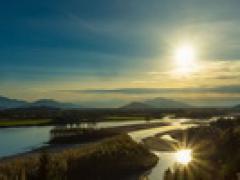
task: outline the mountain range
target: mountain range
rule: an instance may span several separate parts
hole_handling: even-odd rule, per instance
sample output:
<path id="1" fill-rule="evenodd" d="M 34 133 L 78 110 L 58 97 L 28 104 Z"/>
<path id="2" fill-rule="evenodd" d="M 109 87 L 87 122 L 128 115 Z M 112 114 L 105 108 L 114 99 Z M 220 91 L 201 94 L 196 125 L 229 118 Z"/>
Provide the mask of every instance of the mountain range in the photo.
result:
<path id="1" fill-rule="evenodd" d="M 240 104 L 239 104 L 235 106 L 235 108 L 240 109 Z"/>
<path id="2" fill-rule="evenodd" d="M 183 102 L 170 99 L 157 97 L 157 98 L 146 100 L 142 102 L 133 102 L 121 107 L 121 108 L 126 109 L 135 109 L 158 108 L 188 108 L 192 107 L 192 106 L 188 104 Z"/>
<path id="3" fill-rule="evenodd" d="M 140 102 L 132 102 L 128 104 L 121 107 L 119 108 L 124 109 L 149 109 L 153 108 L 153 107 L 147 104 Z"/>
<path id="4" fill-rule="evenodd" d="M 6 98 L 7 97 L 0 96 L 0 109 L 20 108 L 37 107 L 43 107 L 60 108 L 66 109 L 73 108 L 81 108 L 81 106 L 76 104 L 70 103 L 66 103 L 60 102 L 50 99 L 41 99 L 33 102 L 29 102 L 22 100 Z"/>
<path id="5" fill-rule="evenodd" d="M 51 99 L 42 99 L 32 102 L 25 101 L 23 100 L 13 99 L 1 96 L 0 97 L 0 109 L 20 108 L 41 107 L 59 108 L 62 109 L 72 109 L 88 107 L 88 106 L 83 106 L 78 104 L 61 102 Z M 143 101 L 139 101 L 131 102 L 125 105 L 120 107 L 122 109 L 140 109 L 161 108 L 188 108 L 195 107 L 185 102 L 170 99 L 166 98 L 157 97 L 157 98 L 150 99 Z M 240 108 L 240 105 L 237 105 L 233 108 Z M 96 108 L 93 106 L 89 106 L 90 107 Z"/>
<path id="6" fill-rule="evenodd" d="M 0 96 L 0 109 L 11 108 L 23 107 L 27 105 L 28 104 L 27 102 L 22 100 L 12 99 Z"/>

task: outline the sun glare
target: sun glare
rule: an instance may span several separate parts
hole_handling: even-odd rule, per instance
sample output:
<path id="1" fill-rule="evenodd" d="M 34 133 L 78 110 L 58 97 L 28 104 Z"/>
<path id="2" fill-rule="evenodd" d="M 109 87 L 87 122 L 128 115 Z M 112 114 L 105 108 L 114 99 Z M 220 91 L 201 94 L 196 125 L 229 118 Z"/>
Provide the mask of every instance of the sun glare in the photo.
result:
<path id="1" fill-rule="evenodd" d="M 190 63 L 194 60 L 195 56 L 195 52 L 194 48 L 190 45 L 185 45 L 181 47 L 176 50 L 176 54 L 175 54 L 177 62 L 178 60 L 179 62 L 180 63 Z"/>
<path id="2" fill-rule="evenodd" d="M 181 74 L 184 75 L 189 74 L 195 70 L 196 68 L 196 51 L 194 47 L 190 44 L 185 44 L 180 46 L 175 50 L 174 57 L 175 61 L 176 69 L 177 74 Z"/>
<path id="3" fill-rule="evenodd" d="M 192 151 L 189 149 L 184 149 L 177 151 L 175 155 L 176 159 L 177 162 L 181 164 L 186 165 L 190 162 L 191 162 L 192 158 Z"/>

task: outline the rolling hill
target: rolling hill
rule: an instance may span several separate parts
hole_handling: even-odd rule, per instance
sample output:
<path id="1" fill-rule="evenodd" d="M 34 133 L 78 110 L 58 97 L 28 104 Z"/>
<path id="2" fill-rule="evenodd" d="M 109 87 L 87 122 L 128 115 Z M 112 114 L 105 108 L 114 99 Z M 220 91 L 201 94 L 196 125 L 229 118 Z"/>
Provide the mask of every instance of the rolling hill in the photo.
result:
<path id="1" fill-rule="evenodd" d="M 55 108 L 68 109 L 77 108 L 81 108 L 81 106 L 76 104 L 68 103 L 59 102 L 51 99 L 42 99 L 32 102 L 28 102 L 23 100 L 11 99 L 6 97 L 0 96 L 0 109 L 20 108 L 44 107 Z"/>
<path id="2" fill-rule="evenodd" d="M 170 99 L 158 97 L 156 98 L 147 100 L 142 103 L 144 103 L 150 106 L 157 108 L 188 108 L 192 107 L 192 106 L 188 104 L 183 102 Z"/>
<path id="3" fill-rule="evenodd" d="M 22 100 L 12 99 L 6 97 L 0 96 L 0 109 L 12 108 L 16 108 L 21 107 L 28 105 L 28 102 Z"/>
<path id="4" fill-rule="evenodd" d="M 154 108 L 144 103 L 138 102 L 132 102 L 128 104 L 121 107 L 123 109 L 149 109 Z"/>
<path id="5" fill-rule="evenodd" d="M 50 99 L 41 99 L 39 100 L 38 100 L 34 102 L 29 104 L 28 106 L 33 107 L 48 107 L 61 108 L 65 109 L 76 108 L 80 108 L 80 106 L 75 104 L 70 103 L 66 103 L 60 102 Z"/>
<path id="6" fill-rule="evenodd" d="M 157 98 L 146 100 L 142 102 L 133 102 L 123 106 L 120 108 L 129 109 L 138 109 L 161 108 L 188 108 L 192 107 L 192 106 L 186 103 L 180 101 L 172 100 L 173 99 L 159 98 L 159 97 Z"/>
<path id="7" fill-rule="evenodd" d="M 235 106 L 234 107 L 234 108 L 239 109 L 240 109 L 240 104 L 239 104 Z"/>

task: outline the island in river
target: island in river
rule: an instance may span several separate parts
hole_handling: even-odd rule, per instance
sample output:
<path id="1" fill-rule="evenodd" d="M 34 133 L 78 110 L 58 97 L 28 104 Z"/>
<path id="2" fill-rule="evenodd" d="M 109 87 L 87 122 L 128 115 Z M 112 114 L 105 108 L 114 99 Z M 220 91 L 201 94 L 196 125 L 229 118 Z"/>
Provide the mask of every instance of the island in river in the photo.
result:
<path id="1" fill-rule="evenodd" d="M 222 137 L 214 131 L 210 131 L 209 128 L 215 127 L 219 130 L 221 126 L 217 126 L 213 123 L 200 123 L 196 123 L 202 127 L 194 127 L 182 119 L 176 120 L 167 123 L 162 120 L 159 122 L 149 123 L 149 121 L 145 121 L 145 124 L 136 125 L 136 124 L 112 128 L 88 130 L 73 126 L 71 128 L 56 130 L 57 134 L 61 134 L 62 131 L 63 136 L 57 136 L 58 139 L 51 139 L 50 144 L 54 144 L 36 151 L 12 158 L 2 159 L 0 172 L 10 179 L 17 176 L 22 177 L 33 178 L 41 177 L 41 179 L 59 179 L 63 178 L 72 179 L 81 177 L 86 179 L 86 176 L 92 175 L 91 179 L 108 179 L 121 179 L 145 177 L 146 176 L 150 179 L 162 178 L 166 177 L 171 178 L 178 176 L 177 172 L 183 170 L 175 169 L 168 170 L 164 172 L 168 167 L 172 167 L 176 163 L 171 159 L 166 159 L 168 162 L 166 167 L 162 168 L 164 157 L 160 156 L 164 154 L 168 157 L 168 152 L 172 156 L 176 150 L 172 147 L 182 148 L 183 144 L 181 144 L 183 135 L 187 132 L 189 138 L 194 140 L 197 135 L 199 143 L 201 139 L 207 140 L 203 136 L 208 131 L 214 133 L 210 136 Z M 230 127 L 228 131 L 222 130 L 220 134 L 229 134 L 231 127 L 238 127 L 238 120 L 234 121 L 220 121 L 224 128 Z M 214 156 L 204 156 L 200 152 L 198 158 L 203 159 L 217 158 Z M 236 175 L 237 169 L 230 173 Z M 203 132 L 196 135 L 191 132 Z M 145 171 L 151 168 L 156 165 L 151 171 Z M 230 164 L 226 161 L 222 166 Z M 161 158 L 157 164 L 157 157 Z M 110 168 L 115 169 L 109 173 Z M 236 143 L 233 147 L 236 151 Z M 213 164 L 219 167 L 222 167 L 218 164 Z M 234 133 L 238 130 L 234 128 Z M 213 151 L 216 156 L 217 151 Z M 84 162 L 84 167 L 80 164 Z M 129 136 L 124 134 L 128 132 Z M 98 136 L 95 140 L 94 136 Z M 101 164 L 106 160 L 106 163 Z M 189 131 L 185 129 L 190 128 Z M 28 167 L 35 167 L 34 169 Z M 83 167 L 80 169 L 77 167 Z M 236 162 L 238 162 L 236 157 Z"/>

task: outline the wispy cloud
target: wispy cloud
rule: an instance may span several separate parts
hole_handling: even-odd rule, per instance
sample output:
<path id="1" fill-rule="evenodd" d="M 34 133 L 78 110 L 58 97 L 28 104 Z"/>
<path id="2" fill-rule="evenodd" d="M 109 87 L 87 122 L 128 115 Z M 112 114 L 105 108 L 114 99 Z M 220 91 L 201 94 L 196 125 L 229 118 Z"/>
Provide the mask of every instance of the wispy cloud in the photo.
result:
<path id="1" fill-rule="evenodd" d="M 66 92 L 77 93 L 96 94 L 130 94 L 128 95 L 135 94 L 152 94 L 171 93 L 217 93 L 227 93 L 240 94 L 240 85 L 231 85 L 229 86 L 221 86 L 206 88 L 202 87 L 196 88 L 129 88 L 109 89 L 95 89 L 75 90 L 61 90 L 59 91 Z"/>

